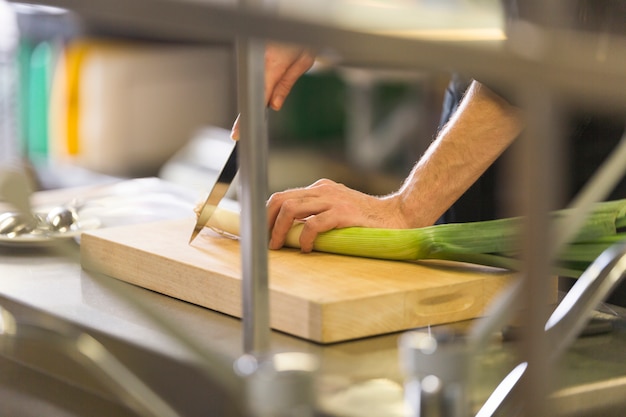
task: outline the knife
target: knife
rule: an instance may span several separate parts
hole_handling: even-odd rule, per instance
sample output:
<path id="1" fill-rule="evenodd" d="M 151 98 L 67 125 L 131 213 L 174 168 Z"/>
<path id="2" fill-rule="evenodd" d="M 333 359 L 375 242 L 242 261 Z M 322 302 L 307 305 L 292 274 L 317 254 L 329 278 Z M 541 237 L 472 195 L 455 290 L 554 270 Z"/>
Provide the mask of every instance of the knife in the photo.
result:
<path id="1" fill-rule="evenodd" d="M 237 164 L 238 142 L 236 142 L 228 158 L 208 196 L 200 212 L 190 239 L 189 244 L 191 244 L 206 224 L 211 217 L 215 210 L 215 209 L 226 193 L 230 185 L 238 170 Z"/>

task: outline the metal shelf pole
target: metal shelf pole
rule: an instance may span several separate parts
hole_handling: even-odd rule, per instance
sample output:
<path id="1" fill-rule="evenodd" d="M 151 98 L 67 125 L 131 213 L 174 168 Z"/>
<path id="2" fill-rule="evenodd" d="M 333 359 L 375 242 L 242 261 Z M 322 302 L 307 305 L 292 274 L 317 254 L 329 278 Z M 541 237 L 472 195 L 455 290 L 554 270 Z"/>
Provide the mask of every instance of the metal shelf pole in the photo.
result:
<path id="1" fill-rule="evenodd" d="M 245 352 L 256 356 L 265 354 L 269 348 L 269 309 L 267 227 L 266 203 L 268 186 L 267 182 L 267 159 L 268 149 L 267 126 L 264 94 L 264 42 L 259 39 L 241 36 L 237 39 L 238 77 L 238 92 L 241 126 L 240 178 L 241 224 L 243 342 Z M 241 8 L 256 8 L 259 2 L 255 0 L 246 0 L 241 3 Z"/>

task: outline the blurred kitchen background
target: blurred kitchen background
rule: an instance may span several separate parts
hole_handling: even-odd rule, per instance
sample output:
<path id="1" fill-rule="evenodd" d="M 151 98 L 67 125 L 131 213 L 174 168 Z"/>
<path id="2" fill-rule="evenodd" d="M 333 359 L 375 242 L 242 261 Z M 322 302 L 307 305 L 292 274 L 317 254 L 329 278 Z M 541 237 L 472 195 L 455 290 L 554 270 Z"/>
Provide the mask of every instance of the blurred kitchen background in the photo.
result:
<path id="1" fill-rule="evenodd" d="M 48 189 L 90 184 L 113 179 L 155 176 L 203 191 L 211 185 L 211 178 L 232 145 L 228 135 L 237 113 L 236 92 L 236 66 L 233 44 L 198 45 L 154 39 L 143 39 L 136 34 L 98 27 L 62 9 L 13 3 L 19 30 L 19 42 L 15 55 L 18 69 L 15 81 L 17 134 L 20 154 L 31 173 L 36 189 Z M 396 190 L 436 132 L 444 89 L 448 80 L 448 74 L 379 71 L 354 67 L 330 65 L 322 59 L 297 84 L 280 112 L 269 111 L 269 192 L 308 185 L 320 178 L 329 178 L 367 193 L 385 194 Z M 236 186 L 229 194 L 235 198 Z"/>

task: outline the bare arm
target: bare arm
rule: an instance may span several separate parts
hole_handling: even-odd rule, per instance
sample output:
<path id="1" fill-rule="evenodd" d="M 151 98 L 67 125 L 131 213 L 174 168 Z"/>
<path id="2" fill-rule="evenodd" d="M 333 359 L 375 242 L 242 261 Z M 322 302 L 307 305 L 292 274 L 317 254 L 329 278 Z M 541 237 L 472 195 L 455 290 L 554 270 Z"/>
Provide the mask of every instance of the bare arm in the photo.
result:
<path id="1" fill-rule="evenodd" d="M 378 197 L 367 195 L 328 180 L 321 180 L 306 188 L 290 190 L 273 194 L 268 202 L 269 226 L 271 230 L 270 249 L 277 249 L 282 246 L 287 232 L 295 221 L 304 220 L 305 224 L 300 239 L 301 249 L 306 252 L 311 250 L 316 234 L 335 228 L 355 226 L 391 228 L 413 228 L 431 225 L 459 198 L 514 140 L 522 128 L 522 121 L 519 110 L 510 105 L 481 84 L 474 82 L 470 87 L 455 117 L 448 123 L 413 169 L 400 190 L 388 196 Z"/>
<path id="2" fill-rule="evenodd" d="M 457 112 L 442 130 L 412 171 L 400 190 L 388 198 L 397 199 L 400 216 L 408 227 L 420 227 L 433 224 L 485 171 L 517 137 L 523 126 L 520 110 L 512 106 L 481 84 L 474 81 L 470 86 Z"/>

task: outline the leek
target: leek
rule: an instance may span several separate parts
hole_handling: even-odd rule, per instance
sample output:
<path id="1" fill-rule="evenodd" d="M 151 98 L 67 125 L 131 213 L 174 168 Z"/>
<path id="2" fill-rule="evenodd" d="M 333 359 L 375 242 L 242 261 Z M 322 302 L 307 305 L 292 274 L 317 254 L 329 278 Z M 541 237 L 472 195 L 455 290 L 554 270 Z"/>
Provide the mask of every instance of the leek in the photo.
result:
<path id="1" fill-rule="evenodd" d="M 444 224 L 414 229 L 392 229 L 351 227 L 331 230 L 318 235 L 314 243 L 315 251 L 362 257 L 402 261 L 415 261 L 431 259 L 458 261 L 519 271 L 520 233 L 524 220 L 521 216 L 502 219 L 476 222 Z M 577 277 L 606 249 L 615 243 L 626 239 L 626 233 L 620 233 L 620 229 L 626 227 L 626 199 L 595 203 L 579 232 L 555 260 L 555 273 L 566 276 Z M 219 208 L 215 213 L 207 226 L 235 235 L 239 235 L 239 216 Z M 287 235 L 285 246 L 299 249 L 299 238 L 303 223 L 296 223 Z M 558 222 L 566 221 L 570 208 L 551 212 L 553 221 Z"/>
<path id="2" fill-rule="evenodd" d="M 514 217 L 488 221 L 444 224 L 415 229 L 381 229 L 356 227 L 332 230 L 319 235 L 314 244 L 314 250 L 347 255 L 393 260 L 411 261 L 434 259 L 465 262 L 519 271 L 521 263 L 518 257 L 520 250 L 520 234 L 524 218 Z M 615 243 L 626 239 L 626 233 L 618 233 L 621 228 L 626 226 L 626 199 L 596 203 L 578 233 L 555 260 L 554 272 L 564 276 L 578 277 L 602 252 Z M 571 209 L 562 209 L 551 213 L 553 221 L 558 222 L 566 221 Z M 297 241 L 289 240 L 287 246 L 298 247 Z"/>

